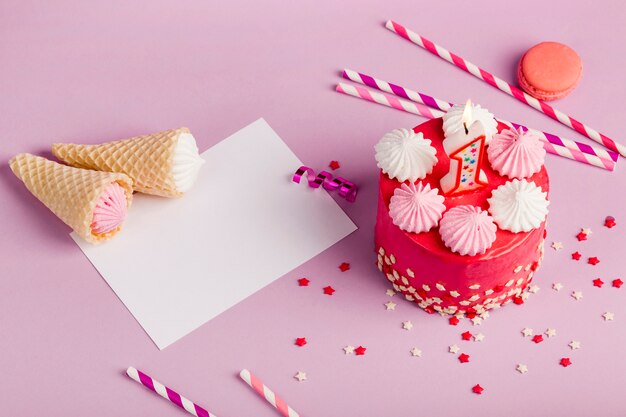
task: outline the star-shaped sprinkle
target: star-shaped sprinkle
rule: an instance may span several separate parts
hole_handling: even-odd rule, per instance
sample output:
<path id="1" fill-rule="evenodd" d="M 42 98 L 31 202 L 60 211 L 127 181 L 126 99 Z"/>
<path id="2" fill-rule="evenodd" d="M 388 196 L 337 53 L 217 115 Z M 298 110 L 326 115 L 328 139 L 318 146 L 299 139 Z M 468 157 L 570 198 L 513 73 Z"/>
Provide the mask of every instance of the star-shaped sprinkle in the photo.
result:
<path id="1" fill-rule="evenodd" d="M 392 289 L 387 289 L 386 291 L 386 295 L 392 297 L 397 293 Z"/>
<path id="2" fill-rule="evenodd" d="M 472 323 L 474 326 L 482 324 L 482 318 L 476 316 L 471 319 Z"/>
<path id="3" fill-rule="evenodd" d="M 578 341 L 573 340 L 567 345 L 573 350 L 575 350 L 580 349 L 581 345 L 582 344 Z"/>
<path id="4" fill-rule="evenodd" d="M 408 331 L 412 329 L 413 325 L 411 321 L 404 321 L 402 324 L 402 328 Z"/>
<path id="5" fill-rule="evenodd" d="M 552 242 L 551 247 L 556 251 L 563 249 L 563 245 L 562 242 Z"/>
<path id="6" fill-rule="evenodd" d="M 303 338 L 296 338 L 295 343 L 297 346 L 301 347 L 307 344 L 307 341 L 305 337 L 301 337 Z"/>
<path id="7" fill-rule="evenodd" d="M 582 255 L 582 254 L 577 251 L 571 254 L 572 259 L 577 261 L 581 259 Z"/>
<path id="8" fill-rule="evenodd" d="M 612 228 L 617 225 L 616 224 L 615 218 L 611 216 L 607 216 L 605 219 L 605 221 L 604 226 L 608 228 Z"/>
<path id="9" fill-rule="evenodd" d="M 484 334 L 480 333 L 479 333 L 474 336 L 474 341 L 478 342 L 482 342 L 483 341 L 485 337 Z"/>
<path id="10" fill-rule="evenodd" d="M 534 332 L 532 328 L 531 328 L 525 327 L 527 328 L 522 329 L 521 333 L 522 333 L 524 337 L 528 337 L 533 335 Z"/>
<path id="11" fill-rule="evenodd" d="M 524 374 L 528 372 L 528 370 L 527 365 L 523 364 L 517 364 L 516 369 L 519 373 Z"/>
<path id="12" fill-rule="evenodd" d="M 571 297 L 577 300 L 577 301 L 583 298 L 583 294 L 582 291 L 573 291 L 571 295 Z"/>
<path id="13" fill-rule="evenodd" d="M 599 258 L 594 256 L 595 257 L 589 257 L 588 260 L 588 264 L 596 266 L 594 265 L 596 265 L 601 262 L 600 261 Z"/>
<path id="14" fill-rule="evenodd" d="M 323 293 L 327 295 L 332 296 L 335 291 L 332 287 L 333 286 L 328 286 L 323 288 Z"/>
<path id="15" fill-rule="evenodd" d="M 556 291 L 560 291 L 563 287 L 564 286 L 560 283 L 554 283 L 552 286 L 552 288 Z"/>
<path id="16" fill-rule="evenodd" d="M 476 385 L 472 387 L 472 392 L 476 394 L 481 395 L 484 390 L 484 388 L 479 385 L 481 384 L 476 384 Z"/>
<path id="17" fill-rule="evenodd" d="M 343 348 L 344 352 L 346 355 L 354 353 L 355 349 L 353 346 L 349 345 L 348 345 Z"/>
<path id="18" fill-rule="evenodd" d="M 541 288 L 536 285 L 531 285 L 528 290 L 529 292 L 534 294 L 538 292 L 540 289 Z"/>
<path id="19" fill-rule="evenodd" d="M 366 348 L 362 346 L 358 346 L 358 347 L 354 349 L 354 351 L 357 356 L 361 356 L 365 354 L 367 348 Z"/>
<path id="20" fill-rule="evenodd" d="M 549 328 L 543 333 L 549 338 L 556 336 L 556 330 L 552 328 Z"/>
<path id="21" fill-rule="evenodd" d="M 465 363 L 469 362 L 470 356 L 464 353 L 461 353 L 458 358 L 459 362 L 461 363 Z"/>
<path id="22" fill-rule="evenodd" d="M 533 336 L 532 341 L 537 344 L 541 343 L 544 340 L 542 335 L 538 334 L 538 335 Z"/>
<path id="23" fill-rule="evenodd" d="M 310 282 L 311 281 L 306 278 L 302 278 L 298 279 L 298 285 L 301 286 L 308 286 Z"/>
<path id="24" fill-rule="evenodd" d="M 620 279 L 618 278 L 612 281 L 612 286 L 616 288 L 620 288 L 623 284 L 623 281 Z"/>
<path id="25" fill-rule="evenodd" d="M 307 376 L 305 372 L 299 371 L 294 375 L 294 378 L 298 380 L 299 382 L 303 382 L 303 381 L 307 380 Z"/>
<path id="26" fill-rule="evenodd" d="M 336 169 L 340 168 L 340 165 L 338 161 L 333 160 L 331 161 L 330 162 L 328 166 L 333 170 L 337 170 Z"/>
<path id="27" fill-rule="evenodd" d="M 413 357 L 421 357 L 422 351 L 416 347 L 414 347 L 410 352 Z"/>
<path id="28" fill-rule="evenodd" d="M 610 312 L 606 312 L 602 315 L 605 321 L 613 321 L 614 319 L 614 313 Z"/>
<path id="29" fill-rule="evenodd" d="M 576 235 L 576 237 L 579 241 L 583 241 L 587 240 L 587 234 L 582 231 Z"/>
<path id="30" fill-rule="evenodd" d="M 591 229 L 589 228 L 582 228 L 581 231 L 587 235 L 589 235 L 593 233 Z"/>
<path id="31" fill-rule="evenodd" d="M 454 316 L 453 316 L 449 318 L 449 324 L 454 326 L 458 325 L 459 321 L 460 321 L 458 317 Z"/>
<path id="32" fill-rule="evenodd" d="M 559 362 L 561 366 L 566 367 L 570 366 L 572 363 L 570 359 L 571 358 L 563 357 L 565 358 L 561 358 L 560 362 Z"/>
<path id="33" fill-rule="evenodd" d="M 473 335 L 468 331 L 461 333 L 462 340 L 466 341 L 470 341 L 471 340 Z"/>
<path id="34" fill-rule="evenodd" d="M 388 301 L 388 302 L 384 304 L 386 308 L 386 310 L 395 310 L 396 305 L 397 304 L 391 301 Z"/>
<path id="35" fill-rule="evenodd" d="M 461 349 L 455 344 L 454 344 L 449 346 L 449 353 L 455 354 Z"/>
<path id="36" fill-rule="evenodd" d="M 350 268 L 350 264 L 346 262 L 344 262 L 340 264 L 338 268 L 339 268 L 341 272 L 345 272 L 349 270 Z"/>
<path id="37" fill-rule="evenodd" d="M 519 305 L 523 304 L 524 303 L 524 299 L 520 296 L 515 296 L 517 297 L 513 297 L 513 300 L 514 304 Z"/>
<path id="38" fill-rule="evenodd" d="M 603 286 L 604 282 L 599 278 L 597 278 L 592 281 L 594 286 L 600 288 Z"/>

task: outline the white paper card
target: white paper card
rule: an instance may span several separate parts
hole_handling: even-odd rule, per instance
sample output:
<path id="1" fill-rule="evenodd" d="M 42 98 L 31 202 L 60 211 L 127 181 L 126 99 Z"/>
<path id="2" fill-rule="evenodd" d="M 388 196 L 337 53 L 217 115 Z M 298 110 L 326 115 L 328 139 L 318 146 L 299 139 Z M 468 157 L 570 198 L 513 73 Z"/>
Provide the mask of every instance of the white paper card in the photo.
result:
<path id="1" fill-rule="evenodd" d="M 111 241 L 95 246 L 72 234 L 74 240 L 160 349 L 164 348 L 237 303 L 321 252 L 354 231 L 356 227 L 326 191 L 291 182 L 291 175 L 302 163 L 263 119 L 259 119 L 201 154 L 206 161 L 193 188 L 181 199 L 169 199 L 136 194 L 122 231 Z"/>

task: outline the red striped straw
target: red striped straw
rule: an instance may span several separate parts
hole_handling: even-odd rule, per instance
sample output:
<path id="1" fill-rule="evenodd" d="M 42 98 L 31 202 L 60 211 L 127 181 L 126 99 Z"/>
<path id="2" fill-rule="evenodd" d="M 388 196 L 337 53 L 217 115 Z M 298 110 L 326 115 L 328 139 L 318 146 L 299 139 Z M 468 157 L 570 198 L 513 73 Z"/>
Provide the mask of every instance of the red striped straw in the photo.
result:
<path id="1" fill-rule="evenodd" d="M 406 98 L 414 102 L 420 103 L 442 111 L 447 111 L 454 104 L 417 91 L 413 90 L 355 71 L 346 68 L 341 75 L 345 78 L 358 83 Z M 614 152 L 602 149 L 544 132 L 529 128 L 520 124 L 511 122 L 501 119 L 496 119 L 500 122 L 516 128 L 522 128 L 532 133 L 537 136 L 544 142 L 548 142 L 551 144 L 566 147 L 575 155 L 577 160 L 586 157 L 580 153 L 594 155 L 603 160 L 604 168 L 611 171 L 615 169 L 618 154 Z M 543 146 L 547 148 L 551 146 Z"/>
<path id="2" fill-rule="evenodd" d="M 129 367 L 126 372 L 129 377 L 155 392 L 162 397 L 182 408 L 191 414 L 197 417 L 216 417 L 216 416 L 174 391 L 140 371 L 133 367 Z"/>
<path id="3" fill-rule="evenodd" d="M 270 389 L 259 379 L 247 369 L 245 369 L 240 372 L 240 377 L 261 396 L 279 411 L 284 417 L 300 417 L 300 415 L 288 405 Z"/>
<path id="4" fill-rule="evenodd" d="M 469 73 L 517 99 L 593 140 L 626 157 L 626 147 L 593 129 L 574 118 L 531 96 L 514 86 L 475 65 L 420 35 L 393 21 L 390 20 L 385 24 L 388 29 L 437 56 L 462 69 Z"/>
<path id="5" fill-rule="evenodd" d="M 432 109 L 414 102 L 401 99 L 393 96 L 389 96 L 357 86 L 342 83 L 338 83 L 336 87 L 336 91 L 341 93 L 400 110 L 432 119 L 443 116 L 444 112 L 436 109 Z M 547 152 L 590 165 L 609 170 L 614 170 L 615 163 L 597 156 L 589 154 L 545 141 L 547 142 L 543 142 L 544 148 Z"/>

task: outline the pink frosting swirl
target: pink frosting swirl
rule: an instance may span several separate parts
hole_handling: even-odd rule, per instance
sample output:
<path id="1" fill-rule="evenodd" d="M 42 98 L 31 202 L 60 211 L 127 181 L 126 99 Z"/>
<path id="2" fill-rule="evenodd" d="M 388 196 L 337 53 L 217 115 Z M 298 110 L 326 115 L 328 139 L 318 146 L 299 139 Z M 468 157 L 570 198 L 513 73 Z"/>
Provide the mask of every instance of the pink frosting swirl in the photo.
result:
<path id="1" fill-rule="evenodd" d="M 430 185 L 420 182 L 416 185 L 412 183 L 408 185 L 404 182 L 400 187 L 395 189 L 389 205 L 389 212 L 394 224 L 404 231 L 415 233 L 419 233 L 428 231 L 437 225 L 445 209 L 444 201 L 444 197 L 438 194 L 438 189 L 431 189 Z"/>
<path id="2" fill-rule="evenodd" d="M 528 132 L 524 132 L 522 128 L 516 129 L 504 129 L 502 132 L 493 136 L 492 140 L 487 149 L 488 158 L 493 169 L 510 178 L 524 178 L 529 177 L 540 171 L 545 159 L 546 152 L 540 139 L 536 136 Z"/>
<path id="3" fill-rule="evenodd" d="M 102 234 L 110 232 L 114 230 L 120 226 L 126 217 L 127 213 L 127 200 L 125 191 L 118 183 L 113 182 L 104 189 L 97 202 L 93 212 L 93 217 L 91 225 L 91 229 L 94 234 Z"/>
<path id="4" fill-rule="evenodd" d="M 461 205 L 448 210 L 444 215 L 440 223 L 439 231 L 444 244 L 454 252 L 464 255 L 472 256 L 485 253 L 492 245 L 496 238 L 496 233 L 497 227 L 492 218 L 487 212 L 482 210 L 478 207 L 469 205 Z"/>

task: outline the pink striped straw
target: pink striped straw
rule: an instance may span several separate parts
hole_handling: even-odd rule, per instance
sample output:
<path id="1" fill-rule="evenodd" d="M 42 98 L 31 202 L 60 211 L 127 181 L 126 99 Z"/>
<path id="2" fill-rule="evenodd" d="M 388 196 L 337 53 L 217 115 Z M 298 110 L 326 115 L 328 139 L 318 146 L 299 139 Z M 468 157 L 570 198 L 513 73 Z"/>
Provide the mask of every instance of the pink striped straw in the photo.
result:
<path id="1" fill-rule="evenodd" d="M 347 84 L 339 82 L 336 87 L 336 91 L 348 95 L 390 107 L 400 110 L 432 119 L 443 116 L 444 112 L 436 109 L 431 109 L 425 106 L 413 102 L 382 94 L 362 87 Z M 614 163 L 594 155 L 586 154 L 580 151 L 548 142 L 543 142 L 544 148 L 547 152 L 590 165 L 609 170 L 614 170 Z"/>
<path id="2" fill-rule="evenodd" d="M 259 379 L 247 369 L 245 369 L 240 372 L 240 377 L 261 396 L 278 410 L 284 417 L 300 417 L 300 415 L 288 405 L 270 389 Z"/>
<path id="3" fill-rule="evenodd" d="M 486 71 L 478 67 L 474 64 L 464 59 L 418 34 L 393 21 L 389 20 L 386 24 L 386 27 L 404 38 L 436 55 L 445 60 L 517 99 L 580 133 L 614 151 L 626 157 L 626 147 L 593 129 L 574 118 L 531 96 L 514 86 Z"/>
<path id="4" fill-rule="evenodd" d="M 129 377 L 155 392 L 162 397 L 177 405 L 196 417 L 216 417 L 216 416 L 184 397 L 147 375 L 133 367 L 129 367 L 126 372 Z"/>
<path id="5" fill-rule="evenodd" d="M 349 69 L 345 69 L 342 74 L 344 78 L 351 80 L 358 83 L 406 98 L 414 102 L 420 103 L 442 111 L 447 111 L 454 104 L 414 90 L 413 90 L 355 71 Z M 500 122 L 516 128 L 522 128 L 538 136 L 542 141 L 567 148 L 571 151 L 573 156 L 578 160 L 585 158 L 585 154 L 594 155 L 601 159 L 606 169 L 611 171 L 615 169 L 618 154 L 604 149 L 596 148 L 586 144 L 577 142 L 548 133 L 529 128 L 520 124 L 511 122 L 501 119 L 496 119 Z M 549 146 L 543 146 L 546 147 L 557 149 Z"/>

